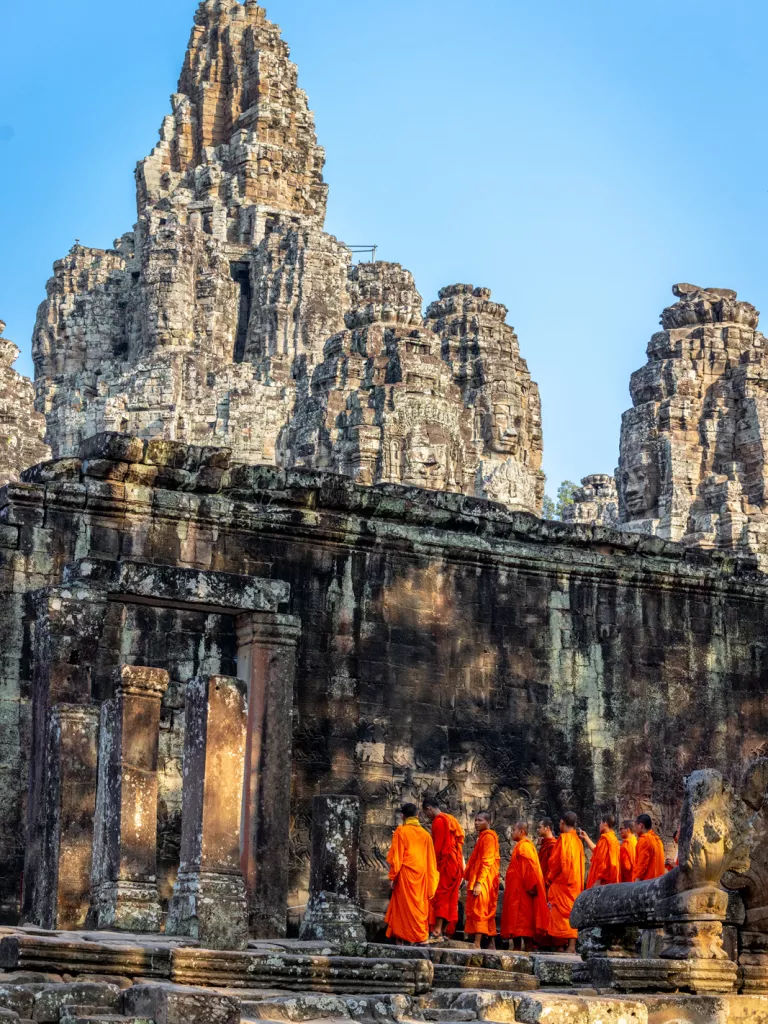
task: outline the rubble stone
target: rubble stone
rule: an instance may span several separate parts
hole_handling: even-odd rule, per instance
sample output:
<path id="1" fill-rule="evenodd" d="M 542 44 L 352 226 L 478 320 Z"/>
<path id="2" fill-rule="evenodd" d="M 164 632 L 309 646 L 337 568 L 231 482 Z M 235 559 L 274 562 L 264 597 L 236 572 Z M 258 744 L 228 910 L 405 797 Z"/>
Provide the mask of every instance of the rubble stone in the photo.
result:
<path id="1" fill-rule="evenodd" d="M 21 470 L 50 458 L 50 450 L 44 442 L 45 418 L 34 410 L 35 395 L 32 383 L 13 369 L 12 365 L 21 353 L 18 347 L 9 339 L 2 337 L 6 324 L 0 320 L 0 487 L 11 481 L 19 481 Z"/>
<path id="2" fill-rule="evenodd" d="M 47 1024 L 59 1021 L 62 1009 L 68 1005 L 86 1005 L 90 1007 L 98 1007 L 103 1011 L 119 1012 L 122 1005 L 121 991 L 118 987 L 101 983 L 71 983 L 46 987 L 35 993 L 31 1016 L 33 1020 Z"/>

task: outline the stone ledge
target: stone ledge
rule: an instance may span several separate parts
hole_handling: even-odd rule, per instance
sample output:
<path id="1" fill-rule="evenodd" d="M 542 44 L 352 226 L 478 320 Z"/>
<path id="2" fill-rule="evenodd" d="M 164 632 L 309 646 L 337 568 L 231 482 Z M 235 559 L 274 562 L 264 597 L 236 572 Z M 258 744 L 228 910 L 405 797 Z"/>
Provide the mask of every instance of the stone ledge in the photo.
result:
<path id="1" fill-rule="evenodd" d="M 751 559 L 716 550 L 706 551 L 646 536 L 600 526 L 573 525 L 539 519 L 528 513 L 516 512 L 493 502 L 452 492 L 431 491 L 391 484 L 360 486 L 345 477 L 319 471 L 282 469 L 263 465 L 237 465 L 225 470 L 215 462 L 228 462 L 228 449 L 200 449 L 175 442 L 168 458 L 177 465 L 188 448 L 188 464 L 199 466 L 204 458 L 222 478 L 212 491 L 210 477 L 199 488 L 193 475 L 184 480 L 181 494 L 175 482 L 149 476 L 145 485 L 104 482 L 105 465 L 99 464 L 99 480 L 88 477 L 88 462 L 66 459 L 36 467 L 23 473 L 24 484 L 9 485 L 0 491 L 0 509 L 45 505 L 53 509 L 85 508 L 117 514 L 123 508 L 202 521 L 229 522 L 242 529 L 291 527 L 292 533 L 334 526 L 333 514 L 354 517 L 359 542 L 384 540 L 393 529 L 417 527 L 423 549 L 462 546 L 484 552 L 501 544 L 524 544 L 531 549 L 531 557 L 553 557 L 561 547 L 580 550 L 572 571 L 601 571 L 611 558 L 612 569 L 629 573 L 639 568 L 674 575 L 675 584 L 733 581 L 762 590 L 768 578 L 756 570 Z M 131 438 L 114 434 L 119 451 Z M 324 512 L 332 515 L 323 523 L 317 517 Z"/>

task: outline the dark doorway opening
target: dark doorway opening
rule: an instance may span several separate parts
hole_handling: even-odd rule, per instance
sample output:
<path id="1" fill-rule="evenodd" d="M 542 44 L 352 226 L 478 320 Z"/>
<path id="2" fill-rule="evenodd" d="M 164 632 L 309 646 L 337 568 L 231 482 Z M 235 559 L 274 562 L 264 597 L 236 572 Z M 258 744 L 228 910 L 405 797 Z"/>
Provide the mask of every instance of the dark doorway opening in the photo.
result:
<path id="1" fill-rule="evenodd" d="M 245 356 L 251 301 L 250 267 L 248 262 L 231 262 L 230 267 L 232 280 L 239 286 L 239 303 L 237 327 L 234 350 L 234 363 L 243 363 Z"/>

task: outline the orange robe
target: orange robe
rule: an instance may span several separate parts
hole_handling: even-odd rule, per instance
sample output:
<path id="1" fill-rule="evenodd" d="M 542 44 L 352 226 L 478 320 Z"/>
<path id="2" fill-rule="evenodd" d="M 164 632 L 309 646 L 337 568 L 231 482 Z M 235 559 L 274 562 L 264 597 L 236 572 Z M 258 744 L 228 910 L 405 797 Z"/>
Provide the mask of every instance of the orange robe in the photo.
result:
<path id="1" fill-rule="evenodd" d="M 554 939 L 565 940 L 578 937 L 578 931 L 570 926 L 570 914 L 576 899 L 584 887 L 584 852 L 581 840 L 575 832 L 563 832 L 560 837 L 550 859 L 548 878 L 549 884 L 548 895 L 550 910 L 550 922 L 547 931 Z"/>
<path id="2" fill-rule="evenodd" d="M 407 942 L 416 943 L 428 941 L 430 900 L 435 893 L 439 880 L 433 843 L 430 835 L 420 824 L 417 818 L 408 818 L 404 824 L 396 829 L 387 859 L 390 866 L 389 878 L 395 885 L 385 917 L 388 928 L 387 937 L 394 936 Z"/>
<path id="3" fill-rule="evenodd" d="M 432 821 L 432 836 L 440 879 L 437 890 L 431 902 L 429 923 L 432 928 L 439 917 L 447 922 L 446 934 L 453 934 L 457 926 L 460 889 L 464 871 L 463 845 L 465 834 L 457 819 L 451 815 L 443 812 Z"/>
<path id="4" fill-rule="evenodd" d="M 659 836 L 652 829 L 638 838 L 636 854 L 635 880 L 639 881 L 650 880 L 664 875 L 666 871 L 665 864 L 665 853 L 663 843 Z"/>
<path id="5" fill-rule="evenodd" d="M 465 933 L 469 935 L 483 934 L 493 936 L 497 934 L 496 921 L 500 876 L 500 858 L 498 837 L 495 831 L 489 828 L 479 833 L 473 852 L 467 865 L 464 877 L 469 885 L 465 911 Z M 478 884 L 482 893 L 476 897 L 473 891 Z"/>
<path id="6" fill-rule="evenodd" d="M 598 884 L 617 884 L 620 880 L 620 843 L 615 833 L 612 829 L 601 836 L 593 852 L 586 888 L 590 889 Z"/>
<path id="7" fill-rule="evenodd" d="M 632 833 L 622 843 L 620 849 L 620 879 L 622 883 L 626 883 L 635 881 L 637 837 Z"/>
<path id="8" fill-rule="evenodd" d="M 517 843 L 512 853 L 506 875 L 501 927 L 501 934 L 504 939 L 525 937 L 530 938 L 547 933 L 549 918 L 545 884 L 536 848 L 530 839 L 525 837 Z"/>
<path id="9" fill-rule="evenodd" d="M 548 867 L 551 856 L 557 843 L 557 839 L 553 837 L 544 837 L 539 840 L 538 853 L 543 875 L 546 883 L 548 876 Z"/>

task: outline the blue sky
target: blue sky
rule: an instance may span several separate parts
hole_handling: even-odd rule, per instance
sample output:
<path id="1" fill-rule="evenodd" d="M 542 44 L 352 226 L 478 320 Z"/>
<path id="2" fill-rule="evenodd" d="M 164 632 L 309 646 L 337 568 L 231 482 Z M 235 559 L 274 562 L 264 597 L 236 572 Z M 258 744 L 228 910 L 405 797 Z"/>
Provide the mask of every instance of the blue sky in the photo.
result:
<path id="1" fill-rule="evenodd" d="M 412 269 L 426 303 L 447 283 L 486 285 L 507 307 L 543 399 L 545 465 L 552 493 L 560 480 L 616 468 L 621 411 L 628 407 L 628 375 L 645 361 L 645 348 L 676 280 L 733 288 L 760 308 L 768 306 L 768 280 L 764 255 L 768 186 L 765 67 L 768 7 L 762 0 L 634 0 L 523 2 L 519 0 L 368 0 L 271 0 L 267 14 L 282 26 L 316 115 L 331 191 L 327 229 L 347 243 L 377 243 L 380 256 Z M 66 253 L 77 236 L 86 245 L 105 246 L 134 223 L 133 166 L 152 148 L 177 80 L 196 4 L 193 0 L 134 0 L 130 3 L 37 0 L 32 8 L 10 3 L 4 11 L 3 89 L 0 98 L 0 191 L 3 229 L 0 250 L 0 315 L 24 353 L 18 367 L 31 373 L 29 350 L 34 319 L 53 260 Z"/>

